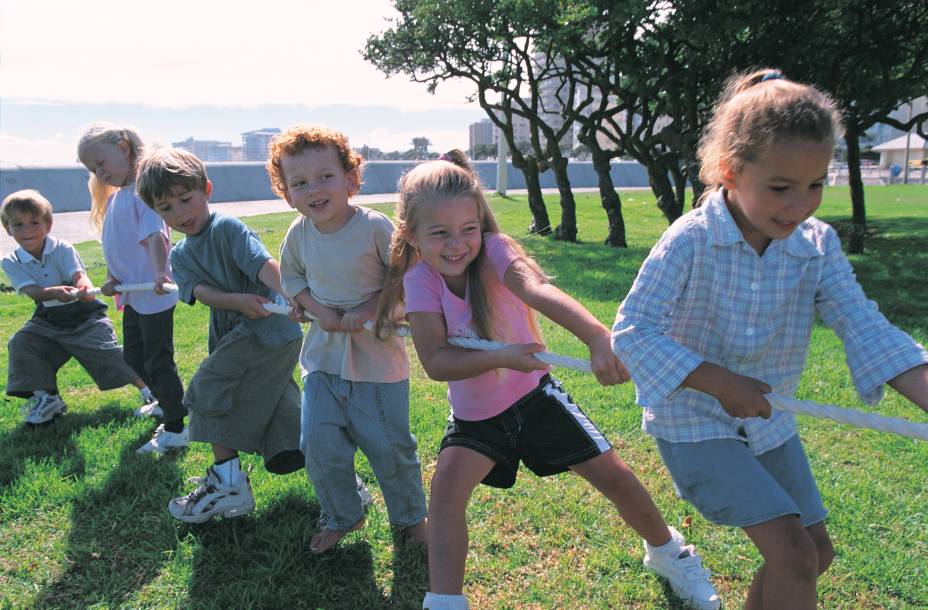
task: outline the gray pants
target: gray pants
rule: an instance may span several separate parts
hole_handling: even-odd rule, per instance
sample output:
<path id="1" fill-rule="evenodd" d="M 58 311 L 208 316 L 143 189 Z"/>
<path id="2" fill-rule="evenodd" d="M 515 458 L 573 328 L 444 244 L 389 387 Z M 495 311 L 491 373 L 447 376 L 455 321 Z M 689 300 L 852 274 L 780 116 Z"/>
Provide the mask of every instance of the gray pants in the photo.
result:
<path id="1" fill-rule="evenodd" d="M 56 376 L 59 369 L 72 357 L 76 359 L 93 379 L 100 391 L 122 387 L 133 382 L 139 376 L 124 362 L 122 349 L 118 344 L 112 323 L 107 317 L 89 319 L 76 328 L 59 328 L 42 319 L 31 319 L 8 342 L 9 356 L 7 394 L 27 398 L 36 390 L 58 392 Z"/>
<path id="2" fill-rule="evenodd" d="M 348 530 L 364 516 L 355 481 L 354 457 L 359 447 L 367 458 L 381 487 L 391 524 L 397 527 L 407 527 L 418 523 L 426 517 L 426 506 L 415 439 L 409 429 L 408 379 L 394 383 L 351 382 L 334 375 L 317 371 L 305 376 L 302 398 L 301 448 L 306 458 L 306 467 L 326 520 L 322 527 L 335 530 Z"/>

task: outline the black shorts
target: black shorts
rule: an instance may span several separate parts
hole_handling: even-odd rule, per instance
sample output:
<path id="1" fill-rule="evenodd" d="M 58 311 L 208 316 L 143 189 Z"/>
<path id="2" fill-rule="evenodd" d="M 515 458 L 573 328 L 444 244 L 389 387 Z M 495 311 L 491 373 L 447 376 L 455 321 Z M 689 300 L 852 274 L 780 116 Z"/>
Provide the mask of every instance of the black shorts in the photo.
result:
<path id="1" fill-rule="evenodd" d="M 482 481 L 485 485 L 502 488 L 512 487 L 515 482 L 520 460 L 537 476 L 547 476 L 567 471 L 570 466 L 582 463 L 612 448 L 604 436 L 573 401 L 556 379 L 545 374 L 537 387 L 499 415 L 481 421 L 467 421 L 451 416 L 439 450 L 454 446 L 465 447 L 488 457 L 497 463 Z"/>

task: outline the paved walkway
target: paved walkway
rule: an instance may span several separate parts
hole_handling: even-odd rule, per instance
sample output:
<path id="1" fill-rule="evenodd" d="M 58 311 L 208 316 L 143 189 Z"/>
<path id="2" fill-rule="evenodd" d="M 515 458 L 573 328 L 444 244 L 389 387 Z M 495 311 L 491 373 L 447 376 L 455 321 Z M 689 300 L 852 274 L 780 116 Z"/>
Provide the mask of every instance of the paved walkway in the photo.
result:
<path id="1" fill-rule="evenodd" d="M 90 226 L 90 211 L 66 212 L 54 214 L 52 234 L 73 244 L 97 239 Z M 239 217 L 243 217 L 280 212 L 293 211 L 283 199 L 214 203 L 209 205 L 215 211 Z M 381 194 L 361 195 L 352 198 L 353 202 L 362 204 L 393 203 L 398 200 L 398 192 Z M 0 257 L 16 249 L 16 242 L 3 231 L 0 235 Z M 573 188 L 574 193 L 598 192 L 598 188 Z M 527 193 L 524 189 L 509 190 L 511 195 L 523 195 Z M 544 194 L 556 194 L 558 189 L 543 189 Z M 640 188 L 619 190 L 647 190 Z"/>

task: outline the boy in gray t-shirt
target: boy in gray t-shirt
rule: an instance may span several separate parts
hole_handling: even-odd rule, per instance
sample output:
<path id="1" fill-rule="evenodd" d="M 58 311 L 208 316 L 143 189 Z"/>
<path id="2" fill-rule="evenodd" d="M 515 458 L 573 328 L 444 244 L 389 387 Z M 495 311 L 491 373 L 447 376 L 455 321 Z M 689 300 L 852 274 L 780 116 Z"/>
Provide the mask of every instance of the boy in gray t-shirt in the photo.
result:
<path id="1" fill-rule="evenodd" d="M 9 356 L 7 394 L 28 399 L 22 410 L 27 424 L 36 426 L 50 421 L 68 409 L 58 392 L 57 371 L 72 357 L 76 358 L 101 390 L 113 389 L 132 383 L 152 399 L 141 378 L 125 362 L 111 322 L 106 316 L 107 306 L 88 292 L 93 288 L 78 253 L 69 243 L 51 236 L 52 206 L 37 190 L 22 190 L 9 195 L 0 206 L 0 218 L 5 229 L 20 247 L 2 259 L 2 267 L 16 291 L 33 299 L 37 303 L 33 315 L 8 343 Z"/>
<path id="2" fill-rule="evenodd" d="M 279 267 L 252 230 L 235 218 L 210 213 L 207 204 L 213 187 L 200 160 L 186 151 L 160 148 L 140 160 L 137 183 L 140 198 L 186 238 L 173 247 L 170 258 L 181 301 L 192 305 L 198 300 L 210 307 L 208 355 L 189 382 L 184 402 L 189 411 L 189 441 L 210 442 L 215 460 L 194 491 L 169 503 L 169 512 L 177 519 L 198 524 L 216 515 L 236 517 L 253 511 L 255 504 L 248 477 L 240 468 L 239 451 L 262 454 L 266 470 L 279 475 L 301 470 L 304 460 L 299 448 L 300 412 L 300 392 L 292 376 L 299 356 L 302 334 L 299 324 L 282 315 L 274 315 L 263 306 L 273 301 L 275 294 L 281 294 Z"/>

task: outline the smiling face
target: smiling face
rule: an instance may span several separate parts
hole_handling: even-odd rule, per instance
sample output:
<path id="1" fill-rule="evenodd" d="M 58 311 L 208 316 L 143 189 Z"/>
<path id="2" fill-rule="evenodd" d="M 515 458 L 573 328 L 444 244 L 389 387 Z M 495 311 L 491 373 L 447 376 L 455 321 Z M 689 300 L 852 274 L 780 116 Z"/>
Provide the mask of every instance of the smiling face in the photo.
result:
<path id="1" fill-rule="evenodd" d="M 316 229 L 323 233 L 332 233 L 337 231 L 350 221 L 355 209 L 349 204 L 349 198 L 357 191 L 360 181 L 357 172 L 346 172 L 335 148 L 330 145 L 319 148 L 308 148 L 296 155 L 283 155 L 280 164 L 286 186 L 285 197 L 291 207 L 312 220 Z"/>
<path id="2" fill-rule="evenodd" d="M 134 177 L 130 149 L 128 144 L 123 141 L 116 144 L 103 141 L 98 141 L 83 146 L 79 152 L 79 158 L 82 164 L 103 183 L 116 187 L 122 187 L 129 183 Z"/>
<path id="3" fill-rule="evenodd" d="M 36 259 L 40 261 L 44 247 L 46 237 L 51 228 L 51 223 L 45 221 L 40 215 L 12 210 L 8 214 L 8 232 L 20 246 Z"/>
<path id="4" fill-rule="evenodd" d="M 211 182 L 207 181 L 204 190 L 190 189 L 180 185 L 174 185 L 170 187 L 169 194 L 155 201 L 153 208 L 164 220 L 169 227 L 187 235 L 195 235 L 202 231 L 208 220 L 209 216 L 208 203 L 212 188 Z"/>
<path id="5" fill-rule="evenodd" d="M 466 270 L 479 254 L 482 242 L 481 225 L 476 201 L 468 196 L 437 200 L 422 204 L 416 215 L 416 228 L 407 238 L 408 243 L 417 249 L 422 260 L 444 277 L 450 289 L 462 292 L 466 282 Z"/>
<path id="6" fill-rule="evenodd" d="M 761 255 L 772 240 L 787 238 L 805 220 L 814 214 L 821 203 L 824 182 L 827 176 L 833 150 L 831 142 L 819 142 L 803 139 L 780 139 L 772 142 L 764 153 L 756 161 L 745 163 L 738 172 L 726 171 L 723 180 L 727 195 L 726 204 L 747 242 Z"/>

